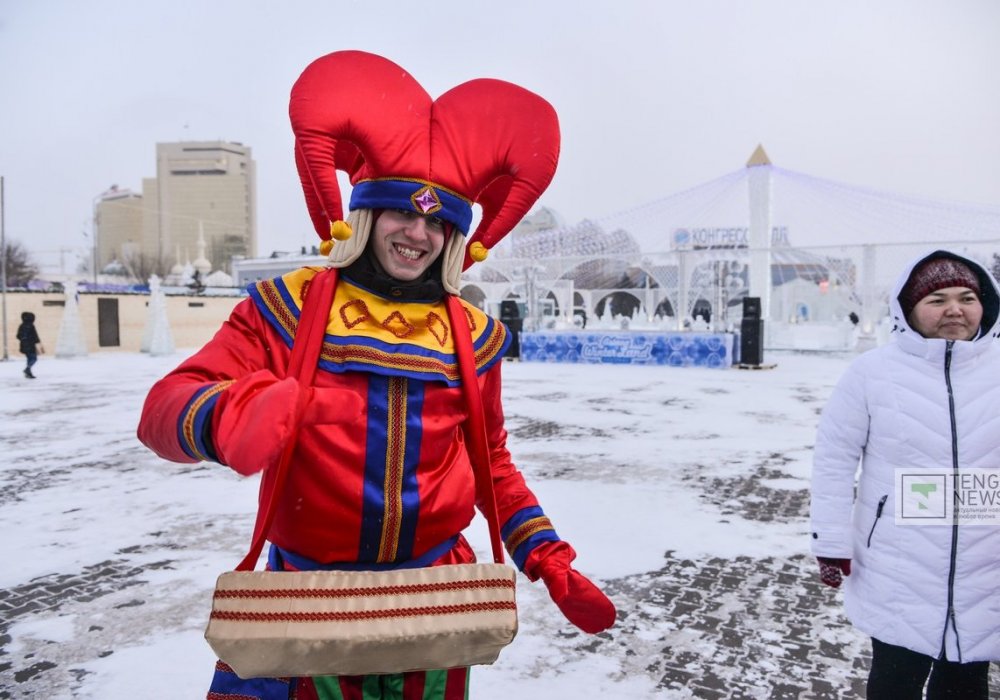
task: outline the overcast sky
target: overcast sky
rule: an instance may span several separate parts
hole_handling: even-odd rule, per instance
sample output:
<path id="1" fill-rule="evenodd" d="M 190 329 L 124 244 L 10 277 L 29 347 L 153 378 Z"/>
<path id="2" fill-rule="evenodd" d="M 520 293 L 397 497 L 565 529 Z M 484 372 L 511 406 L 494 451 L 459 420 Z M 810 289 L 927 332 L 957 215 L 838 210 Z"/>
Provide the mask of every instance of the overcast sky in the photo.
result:
<path id="1" fill-rule="evenodd" d="M 6 235 L 43 254 L 87 243 L 93 199 L 113 184 L 141 191 L 141 178 L 154 176 L 157 141 L 227 139 L 251 146 L 258 170 L 258 215 L 261 253 L 315 243 L 294 167 L 287 107 L 290 86 L 311 59 L 348 47 L 379 53 L 402 65 L 434 96 L 467 79 L 492 76 L 520 84 L 548 98 L 559 114 L 563 137 L 562 158 L 554 181 L 539 203 L 555 209 L 567 223 L 601 217 L 669 195 L 743 167 L 756 145 L 762 142 L 775 165 L 824 178 L 911 195 L 1000 206 L 1000 3 L 995 0 L 697 0 L 630 0 L 375 1 L 147 0 L 141 2 L 0 0 L 0 174 L 5 177 Z"/>

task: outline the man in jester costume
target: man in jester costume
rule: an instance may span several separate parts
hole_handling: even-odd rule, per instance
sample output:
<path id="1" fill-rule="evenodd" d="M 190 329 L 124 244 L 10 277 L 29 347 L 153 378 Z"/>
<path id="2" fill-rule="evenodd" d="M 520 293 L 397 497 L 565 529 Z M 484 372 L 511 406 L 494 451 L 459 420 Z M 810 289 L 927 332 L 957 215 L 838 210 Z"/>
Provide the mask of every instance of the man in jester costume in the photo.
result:
<path id="1" fill-rule="evenodd" d="M 326 55 L 308 66 L 292 89 L 290 105 L 296 160 L 309 213 L 337 279 L 314 383 L 307 387 L 285 374 L 309 282 L 325 268 L 309 267 L 255 285 L 210 342 L 150 389 L 138 430 L 139 439 L 162 457 L 178 462 L 215 461 L 247 476 L 273 466 L 299 421 L 292 462 L 269 532 L 269 568 L 289 570 L 421 567 L 474 561 L 474 553 L 461 532 L 472 522 L 476 498 L 473 472 L 461 430 L 469 410 L 462 392 L 454 323 L 468 324 L 472 339 L 472 373 L 480 386 L 501 535 L 510 557 L 532 582 L 541 579 L 566 619 L 587 633 L 597 633 L 614 625 L 614 604 L 572 565 L 574 549 L 560 538 L 508 454 L 501 401 L 501 360 L 511 339 L 504 325 L 458 297 L 461 271 L 479 260 L 518 223 L 550 183 L 558 161 L 559 131 L 555 110 L 542 98 L 515 85 L 490 78 L 468 81 L 433 100 L 407 72 L 384 58 L 353 50 Z M 219 661 L 208 698 L 385 698 L 447 700 L 468 697 L 468 668 L 373 676 L 242 679 Z M 346 222 L 336 175 L 337 169 L 347 172 L 353 186 Z M 470 235 L 473 203 L 482 206 L 481 222 Z"/>

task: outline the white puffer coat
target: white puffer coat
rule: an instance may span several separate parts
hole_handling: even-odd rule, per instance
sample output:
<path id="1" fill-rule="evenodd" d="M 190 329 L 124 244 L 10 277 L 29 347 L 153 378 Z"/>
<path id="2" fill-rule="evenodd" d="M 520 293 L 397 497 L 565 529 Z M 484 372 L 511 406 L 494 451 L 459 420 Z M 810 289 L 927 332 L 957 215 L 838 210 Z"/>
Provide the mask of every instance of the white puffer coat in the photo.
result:
<path id="1" fill-rule="evenodd" d="M 930 256 L 921 256 L 902 273 L 890 302 L 894 341 L 863 354 L 853 362 L 836 387 L 822 415 L 815 446 L 811 510 L 812 550 L 816 556 L 852 559 L 852 574 L 844 580 L 846 614 L 858 629 L 879 640 L 937 658 L 963 662 L 1000 660 L 1000 524 L 969 524 L 949 518 L 934 525 L 912 525 L 913 519 L 897 522 L 896 469 L 918 474 L 923 470 L 954 475 L 954 470 L 984 469 L 1000 471 L 1000 343 L 996 342 L 1000 301 L 997 283 L 980 264 L 944 251 L 935 251 L 963 261 L 979 275 L 984 314 L 980 336 L 971 342 L 923 338 L 907 324 L 897 297 L 915 265 Z"/>

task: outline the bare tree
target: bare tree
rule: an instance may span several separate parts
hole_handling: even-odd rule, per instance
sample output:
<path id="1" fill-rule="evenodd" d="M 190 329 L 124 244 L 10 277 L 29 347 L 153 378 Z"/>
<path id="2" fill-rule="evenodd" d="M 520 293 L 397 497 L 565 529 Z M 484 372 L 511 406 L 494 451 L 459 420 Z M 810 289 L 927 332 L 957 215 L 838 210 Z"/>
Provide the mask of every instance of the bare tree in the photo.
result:
<path id="1" fill-rule="evenodd" d="M 230 271 L 232 256 L 243 256 L 247 255 L 247 242 L 244 236 L 232 234 L 226 234 L 220 238 L 215 238 L 211 243 L 211 250 L 209 256 L 214 268 Z"/>
<path id="2" fill-rule="evenodd" d="M 127 252 L 123 255 L 122 263 L 131 277 L 140 283 L 145 283 L 154 274 L 162 278 L 166 277 L 170 272 L 171 265 L 169 260 L 163 257 L 137 252 Z"/>
<path id="3" fill-rule="evenodd" d="M 13 241 L 5 243 L 4 260 L 7 287 L 23 287 L 38 275 L 38 267 L 34 262 L 28 250 L 20 242 Z"/>

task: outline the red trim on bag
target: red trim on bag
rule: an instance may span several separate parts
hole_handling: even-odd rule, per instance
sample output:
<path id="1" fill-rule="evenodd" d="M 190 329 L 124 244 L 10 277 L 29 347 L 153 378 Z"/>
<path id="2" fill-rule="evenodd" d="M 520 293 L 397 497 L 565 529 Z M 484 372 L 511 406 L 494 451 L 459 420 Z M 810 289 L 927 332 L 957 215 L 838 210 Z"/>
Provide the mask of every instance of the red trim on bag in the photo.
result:
<path id="1" fill-rule="evenodd" d="M 513 601 L 493 601 L 454 605 L 426 606 L 408 608 L 362 611 L 298 612 L 272 612 L 212 611 L 211 618 L 220 620 L 242 622 L 341 622 L 434 615 L 461 614 L 515 610 L 517 604 Z"/>
<path id="2" fill-rule="evenodd" d="M 263 590 L 259 589 L 236 589 L 216 590 L 213 599 L 251 598 L 344 598 L 358 596 L 377 596 L 398 595 L 495 588 L 506 589 L 515 589 L 515 583 L 508 579 L 487 579 L 462 582 L 446 582 L 375 587 L 340 588 Z"/>

